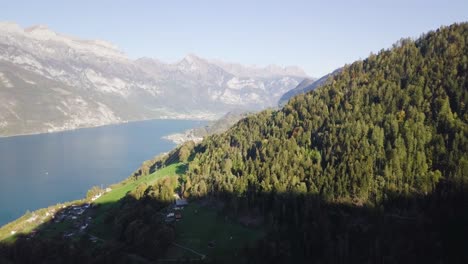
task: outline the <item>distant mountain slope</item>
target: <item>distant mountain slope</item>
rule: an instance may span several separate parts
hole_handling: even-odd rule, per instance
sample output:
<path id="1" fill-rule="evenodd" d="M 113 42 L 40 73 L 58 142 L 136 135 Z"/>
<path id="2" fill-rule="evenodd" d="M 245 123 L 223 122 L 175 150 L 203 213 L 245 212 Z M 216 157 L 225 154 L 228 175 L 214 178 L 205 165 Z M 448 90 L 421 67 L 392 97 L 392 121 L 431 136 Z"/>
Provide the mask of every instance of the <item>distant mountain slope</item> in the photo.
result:
<path id="1" fill-rule="evenodd" d="M 257 68 L 249 75 L 250 68 L 235 63 L 236 70 L 227 71 L 229 63 L 214 63 L 193 55 L 188 55 L 179 62 L 171 64 L 163 63 L 155 59 L 143 58 L 136 60 L 130 59 L 114 45 L 100 40 L 84 40 L 59 34 L 44 26 L 37 26 L 24 29 L 13 23 L 0 23 L 0 115 L 0 136 L 56 131 L 136 120 L 167 118 L 216 119 L 232 109 L 239 108 L 257 110 L 275 105 L 279 97 L 286 91 L 296 86 L 299 81 L 306 77 L 302 70 L 292 67 L 283 68 L 275 66 Z"/>
<path id="2" fill-rule="evenodd" d="M 236 63 L 229 63 L 217 60 L 210 60 L 211 63 L 216 65 L 228 72 L 234 75 L 241 77 L 260 77 L 267 78 L 273 76 L 283 76 L 285 75 L 290 76 L 303 77 L 308 75 L 300 68 L 295 66 L 284 67 L 280 67 L 275 65 L 269 65 L 265 68 L 254 66 L 243 65 Z"/>
<path id="3" fill-rule="evenodd" d="M 310 79 L 306 78 L 293 89 L 287 92 L 283 95 L 281 97 L 279 100 L 278 104 L 280 107 L 283 106 L 293 97 L 300 94 L 303 94 L 316 89 L 321 86 L 325 84 L 329 77 L 333 76 L 341 72 L 342 67 L 318 79 Z"/>
<path id="4" fill-rule="evenodd" d="M 165 136 L 164 138 L 172 141 L 177 144 L 180 144 L 189 141 L 193 141 L 197 143 L 201 142 L 203 138 L 210 135 L 223 133 L 231 127 L 240 120 L 254 113 L 239 109 L 229 112 L 219 119 L 215 121 L 211 121 L 210 123 L 203 127 L 201 127 L 190 129 L 182 133 L 177 133 Z"/>
<path id="5" fill-rule="evenodd" d="M 313 79 L 306 78 L 302 81 L 294 88 L 282 95 L 278 103 L 279 106 L 281 107 L 285 105 L 290 98 L 298 94 L 305 93 L 304 89 L 314 83 L 317 80 Z"/>

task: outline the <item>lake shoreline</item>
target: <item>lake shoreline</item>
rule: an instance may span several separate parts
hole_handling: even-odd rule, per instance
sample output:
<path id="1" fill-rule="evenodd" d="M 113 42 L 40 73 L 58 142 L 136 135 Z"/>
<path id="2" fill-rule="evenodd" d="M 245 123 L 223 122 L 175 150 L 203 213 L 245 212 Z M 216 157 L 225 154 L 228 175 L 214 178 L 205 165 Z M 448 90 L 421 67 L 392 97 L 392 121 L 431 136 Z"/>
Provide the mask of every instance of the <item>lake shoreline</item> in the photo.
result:
<path id="1" fill-rule="evenodd" d="M 177 144 L 163 137 L 171 134 L 184 132 L 189 129 L 206 125 L 207 121 L 171 119 L 155 119 L 122 123 L 96 127 L 58 132 L 0 138 L 0 209 L 0 225 L 5 224 L 24 214 L 26 210 L 32 211 L 49 205 L 81 198 L 93 186 L 105 186 L 118 182 L 127 177 L 145 161 L 173 149 Z"/>
<path id="2" fill-rule="evenodd" d="M 160 120 L 164 120 L 187 121 L 205 121 L 207 122 L 217 120 L 216 118 L 150 118 L 152 119 L 131 120 L 113 123 L 91 126 L 86 126 L 69 129 L 60 130 L 48 132 L 39 132 L 23 133 L 11 135 L 0 135 L 0 139 L 4 139 L 11 138 L 29 136 L 41 135 L 56 134 L 70 132 L 86 129 L 113 126 L 134 123 L 152 121 Z M 166 140 L 171 140 L 170 138 Z M 173 142 L 177 144 L 174 140 Z M 166 135 L 169 136 L 171 135 Z"/>
<path id="3" fill-rule="evenodd" d="M 176 144 L 177 145 L 179 145 L 189 141 L 193 141 L 196 143 L 198 143 L 202 141 L 203 139 L 203 137 L 199 137 L 194 135 L 195 130 L 194 129 L 190 129 L 182 133 L 175 133 L 168 135 L 162 137 L 162 138 L 170 141 Z"/>

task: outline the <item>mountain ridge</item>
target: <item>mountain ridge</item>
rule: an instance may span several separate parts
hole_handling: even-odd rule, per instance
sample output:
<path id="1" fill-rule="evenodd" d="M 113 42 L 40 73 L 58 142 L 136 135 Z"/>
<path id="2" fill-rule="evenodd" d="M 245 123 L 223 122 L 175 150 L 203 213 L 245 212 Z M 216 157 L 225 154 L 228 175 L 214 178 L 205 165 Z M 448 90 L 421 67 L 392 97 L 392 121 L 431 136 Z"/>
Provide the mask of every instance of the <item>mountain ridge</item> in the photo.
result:
<path id="1" fill-rule="evenodd" d="M 278 102 L 278 106 L 282 107 L 283 106 L 293 97 L 300 94 L 303 94 L 316 89 L 323 85 L 325 85 L 327 80 L 331 77 L 341 72 L 342 68 L 338 68 L 332 72 L 321 77 L 317 79 L 311 79 L 307 78 L 305 79 L 294 88 L 282 95 Z"/>
<path id="2" fill-rule="evenodd" d="M 273 106 L 281 94 L 294 87 L 303 78 L 287 68 L 276 67 L 270 68 L 258 68 L 256 73 L 250 76 L 234 74 L 210 60 L 201 58 L 193 54 L 189 54 L 176 63 L 165 63 L 155 59 L 147 58 L 131 59 L 114 44 L 100 40 L 85 40 L 55 32 L 43 25 L 34 26 L 23 29 L 17 24 L 9 22 L 0 22 L 0 64 L 2 71 L 0 86 L 0 132 L 0 136 L 51 132 L 131 121 L 165 118 L 182 119 L 198 119 L 213 120 L 236 108 L 244 108 L 250 110 L 257 110 Z M 37 99 L 31 96 L 39 92 L 43 93 Z M 247 72 L 249 68 L 243 69 L 241 65 L 238 71 Z M 28 113 L 34 108 L 37 115 Z M 56 99 L 49 101 L 47 97 Z"/>

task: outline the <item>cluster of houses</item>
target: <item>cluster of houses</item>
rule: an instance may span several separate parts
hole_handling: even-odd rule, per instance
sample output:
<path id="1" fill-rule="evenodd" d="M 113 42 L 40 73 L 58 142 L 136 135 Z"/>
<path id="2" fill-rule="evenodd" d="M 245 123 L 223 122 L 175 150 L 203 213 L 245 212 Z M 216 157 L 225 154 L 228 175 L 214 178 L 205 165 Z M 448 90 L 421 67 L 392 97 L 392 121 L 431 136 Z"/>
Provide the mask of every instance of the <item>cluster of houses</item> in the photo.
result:
<path id="1" fill-rule="evenodd" d="M 171 207 L 168 214 L 166 216 L 165 221 L 166 223 L 170 223 L 176 221 L 178 221 L 182 219 L 182 212 L 181 212 L 184 208 L 184 207 L 188 205 L 188 201 L 185 199 L 180 197 L 178 194 L 174 194 L 175 202 Z"/>
<path id="2" fill-rule="evenodd" d="M 56 215 L 55 220 L 56 224 L 65 220 L 72 220 L 74 229 L 71 231 L 64 234 L 64 237 L 71 237 L 80 232 L 84 232 L 88 227 L 92 219 L 90 216 L 86 217 L 81 217 L 86 210 L 92 205 L 88 203 L 81 205 L 72 205 L 69 207 L 64 209 L 63 211 Z"/>
<path id="3" fill-rule="evenodd" d="M 82 205 L 72 205 L 67 208 L 68 207 L 62 206 L 63 210 L 59 213 L 55 215 L 55 220 L 53 220 L 57 223 L 61 222 L 65 220 L 75 220 L 79 217 L 91 206 L 89 203 L 86 203 Z"/>
<path id="4" fill-rule="evenodd" d="M 71 237 L 78 233 L 83 233 L 87 229 L 90 224 L 92 220 L 92 216 L 85 217 L 81 217 L 85 211 L 89 208 L 95 204 L 86 203 L 82 205 L 72 205 L 61 212 L 57 217 L 55 221 L 57 223 L 66 220 L 72 220 L 73 224 L 74 230 L 68 232 L 64 234 L 64 237 Z M 92 202 L 96 200 L 101 197 L 105 193 L 109 193 L 112 189 L 108 187 L 104 192 L 101 192 L 90 198 Z M 91 242 L 96 242 L 97 238 L 95 237 L 90 237 Z M 64 208 L 66 207 L 61 207 Z"/>
<path id="5" fill-rule="evenodd" d="M 55 222 L 57 223 L 61 222 L 65 220 L 72 220 L 74 229 L 62 235 L 66 238 L 70 238 L 79 233 L 83 233 L 89 226 L 92 220 L 91 216 L 86 217 L 82 217 L 83 213 L 89 208 L 95 204 L 87 203 L 81 205 L 72 205 L 67 208 L 64 205 L 62 208 L 62 212 L 56 216 Z M 99 198 L 105 193 L 109 193 L 112 189 L 108 187 L 104 190 L 93 196 L 90 200 L 93 202 Z M 90 235 L 90 239 L 92 242 L 96 242 L 98 238 Z"/>
<path id="6" fill-rule="evenodd" d="M 57 208 L 53 208 L 48 210 L 44 215 L 33 213 L 26 221 L 27 223 L 32 224 L 41 224 L 50 219 L 56 223 L 60 223 L 64 221 L 69 221 L 72 223 L 73 229 L 63 234 L 63 236 L 68 238 L 74 236 L 75 234 L 82 233 L 88 228 L 92 220 L 91 216 L 83 217 L 86 210 L 93 206 L 92 202 L 99 198 L 104 194 L 110 192 L 112 189 L 108 187 L 104 190 L 90 198 L 91 202 L 78 205 L 74 204 L 70 206 L 66 206 L 64 205 L 59 208 L 58 212 L 56 212 Z M 27 235 L 27 239 L 33 238 L 37 235 L 39 231 L 34 229 Z M 13 230 L 9 232 L 12 235 L 14 235 L 19 231 Z M 91 239 L 94 243 L 99 238 L 93 237 Z"/>

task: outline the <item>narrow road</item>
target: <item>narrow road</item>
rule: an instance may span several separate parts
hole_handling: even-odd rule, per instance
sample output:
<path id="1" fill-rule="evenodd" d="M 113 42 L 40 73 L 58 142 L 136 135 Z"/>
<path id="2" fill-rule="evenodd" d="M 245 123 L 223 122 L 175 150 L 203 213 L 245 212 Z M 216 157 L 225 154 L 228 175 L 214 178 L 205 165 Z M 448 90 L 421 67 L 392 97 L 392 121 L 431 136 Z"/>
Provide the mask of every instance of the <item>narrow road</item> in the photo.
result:
<path id="1" fill-rule="evenodd" d="M 102 239 L 89 233 L 88 234 L 90 237 L 91 238 L 98 240 L 102 242 L 104 242 L 106 241 Z"/>
<path id="2" fill-rule="evenodd" d="M 174 243 L 172 244 L 180 248 L 184 249 L 193 253 L 201 257 L 202 260 L 205 259 L 206 255 L 200 253 L 194 250 L 183 246 L 176 243 Z"/>

